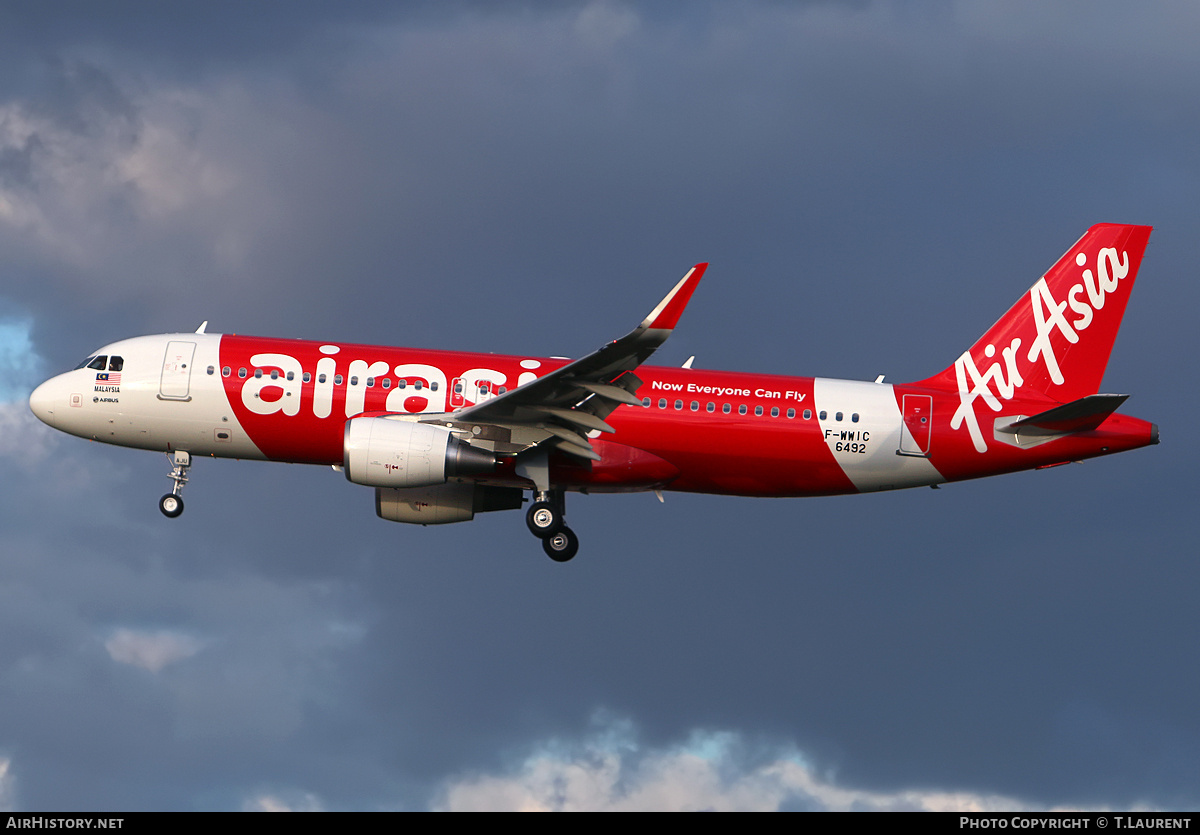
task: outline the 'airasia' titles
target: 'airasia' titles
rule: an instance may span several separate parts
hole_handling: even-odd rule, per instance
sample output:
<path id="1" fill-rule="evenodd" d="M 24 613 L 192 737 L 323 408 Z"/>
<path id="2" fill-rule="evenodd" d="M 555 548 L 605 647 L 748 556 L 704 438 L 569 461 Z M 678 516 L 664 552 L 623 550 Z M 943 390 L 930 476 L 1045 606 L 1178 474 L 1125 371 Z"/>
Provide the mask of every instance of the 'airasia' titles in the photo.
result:
<path id="1" fill-rule="evenodd" d="M 508 374 L 492 368 L 471 368 L 461 373 L 449 387 L 447 373 L 437 366 L 424 363 L 402 363 L 394 366 L 382 360 L 354 359 L 341 371 L 336 356 L 342 350 L 340 346 L 327 344 L 318 348 L 323 357 L 317 360 L 314 373 L 307 375 L 300 360 L 290 354 L 271 352 L 253 354 L 248 361 L 257 370 L 242 383 L 240 395 L 242 406 L 255 415 L 282 414 L 293 418 L 301 413 L 305 389 L 311 385 L 311 413 L 318 418 L 328 418 L 333 414 L 336 389 L 344 389 L 344 417 L 351 417 L 367 410 L 368 392 L 388 391 L 382 404 L 372 402 L 371 407 L 397 413 L 442 413 L 448 411 L 448 399 L 453 408 L 476 403 L 495 395 L 508 382 Z M 539 360 L 521 360 L 517 382 L 518 386 L 538 377 L 534 371 L 543 365 Z M 394 386 L 386 389 L 374 385 L 373 381 L 390 376 L 396 377 Z"/>
<path id="2" fill-rule="evenodd" d="M 1055 299 L 1045 277 L 1040 278 L 1029 291 L 1031 319 L 1036 333 L 1026 354 L 1027 362 L 1034 363 L 1040 359 L 1053 385 L 1063 385 L 1065 380 L 1051 337 L 1056 330 L 1070 344 L 1078 343 L 1081 333 L 1093 323 L 1096 312 L 1103 309 L 1107 295 L 1117 290 L 1120 280 L 1128 276 L 1130 264 L 1127 252 L 1117 253 L 1116 248 L 1106 247 L 1098 250 L 1096 270 L 1084 269 L 1081 280 L 1070 287 L 1063 302 Z M 951 421 L 951 429 L 958 429 L 965 424 L 977 452 L 983 453 L 988 450 L 973 405 L 980 397 L 994 413 L 1002 410 L 1001 399 L 1010 401 L 1025 382 L 1018 365 L 1021 337 L 1015 337 L 1000 352 L 1001 356 L 980 372 L 971 351 L 964 352 L 954 363 L 960 401 Z M 987 342 L 983 350 L 984 356 L 990 359 L 996 356 L 996 345 Z M 1076 257 L 1076 265 L 1082 267 L 1087 264 L 1087 255 L 1081 251 Z M 1068 307 L 1077 318 L 1069 321 L 1065 314 Z"/>

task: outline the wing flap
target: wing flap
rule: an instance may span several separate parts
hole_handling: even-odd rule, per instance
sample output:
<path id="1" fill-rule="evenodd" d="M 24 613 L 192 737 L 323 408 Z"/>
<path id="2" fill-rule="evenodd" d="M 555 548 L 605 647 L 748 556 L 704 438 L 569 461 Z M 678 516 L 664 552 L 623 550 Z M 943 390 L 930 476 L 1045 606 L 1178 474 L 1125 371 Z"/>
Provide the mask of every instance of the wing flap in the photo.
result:
<path id="1" fill-rule="evenodd" d="M 581 446 L 577 444 L 559 441 L 556 447 L 559 451 L 582 458 L 598 461 L 602 459 L 602 456 L 595 452 L 589 445 Z"/>
<path id="2" fill-rule="evenodd" d="M 456 423 L 482 423 L 509 426 L 536 427 L 546 432 L 543 442 L 554 438 L 560 450 L 569 444 L 578 446 L 570 453 L 590 458 L 595 455 L 587 443 L 564 437 L 553 429 L 549 420 L 565 424 L 582 435 L 591 430 L 614 432 L 605 420 L 619 405 L 642 406 L 634 394 L 642 382 L 633 372 L 670 336 L 708 265 L 702 262 L 694 266 L 634 330 L 579 359 L 484 402 L 461 410 L 449 417 Z"/>
<path id="3" fill-rule="evenodd" d="M 581 381 L 576 385 L 602 398 L 625 404 L 638 406 L 642 405 L 642 401 L 629 391 L 622 387 L 615 385 Z"/>

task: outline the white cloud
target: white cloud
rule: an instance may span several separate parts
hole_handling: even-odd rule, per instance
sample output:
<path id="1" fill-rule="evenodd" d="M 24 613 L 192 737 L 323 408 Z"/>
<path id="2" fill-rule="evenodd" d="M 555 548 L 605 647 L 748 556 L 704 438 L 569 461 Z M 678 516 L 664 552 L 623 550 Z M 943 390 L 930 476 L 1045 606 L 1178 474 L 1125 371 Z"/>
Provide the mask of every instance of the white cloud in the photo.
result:
<path id="1" fill-rule="evenodd" d="M 115 661 L 157 672 L 169 664 L 192 656 L 205 645 L 201 640 L 180 633 L 168 631 L 148 632 L 122 628 L 115 631 L 104 645 L 111 658 Z"/>
<path id="2" fill-rule="evenodd" d="M 699 732 L 685 745 L 639 753 L 634 743 L 615 744 L 611 735 L 565 751 L 560 743 L 548 744 L 509 774 L 467 776 L 446 784 L 434 808 L 450 811 L 487 810 L 524 811 L 633 811 L 656 810 L 683 811 L 769 811 L 792 807 L 831 811 L 991 811 L 1023 809 L 1025 805 L 1011 798 L 968 793 L 913 790 L 889 793 L 842 787 L 816 773 L 798 754 L 786 752 L 753 765 L 744 765 L 736 753 L 743 748 L 738 734 Z"/>
<path id="3" fill-rule="evenodd" d="M 11 759 L 6 757 L 0 757 L 0 812 L 15 812 L 15 795 L 14 778 L 11 767 Z"/>
<path id="4" fill-rule="evenodd" d="M 45 461 L 57 446 L 58 441 L 54 433 L 38 421 L 29 410 L 27 403 L 23 401 L 0 403 L 0 458 L 14 461 L 31 471 Z"/>
<path id="5" fill-rule="evenodd" d="M 230 195 L 239 183 L 230 166 L 205 144 L 202 128 L 224 103 L 203 94 L 159 87 L 127 97 L 122 92 L 120 106 L 105 106 L 91 101 L 63 114 L 18 101 L 0 105 L 0 232 L 9 251 L 80 270 L 88 280 L 70 290 L 109 300 L 121 285 L 153 281 L 152 275 L 140 275 L 154 243 L 201 223 L 213 227 L 208 243 L 210 250 L 225 243 L 221 232 L 241 222 L 228 219 Z"/>
<path id="6" fill-rule="evenodd" d="M 315 812 L 324 811 L 323 806 L 317 797 L 312 794 L 306 793 L 289 800 L 274 794 L 265 794 L 257 795 L 247 800 L 243 805 L 242 811 L 251 812 Z"/>

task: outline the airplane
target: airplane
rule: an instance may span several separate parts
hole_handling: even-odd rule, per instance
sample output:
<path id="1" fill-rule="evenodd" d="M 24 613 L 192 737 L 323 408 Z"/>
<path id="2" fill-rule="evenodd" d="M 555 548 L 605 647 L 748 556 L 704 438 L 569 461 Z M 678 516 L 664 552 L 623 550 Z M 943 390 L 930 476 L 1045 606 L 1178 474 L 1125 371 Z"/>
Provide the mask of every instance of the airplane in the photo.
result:
<path id="1" fill-rule="evenodd" d="M 580 540 L 565 523 L 565 493 L 672 491 L 764 497 L 823 496 L 917 487 L 1058 465 L 1159 443 L 1158 425 L 1116 412 L 1128 396 L 1098 391 L 1152 227 L 1101 223 L 1089 229 L 978 341 L 935 376 L 905 384 L 751 374 L 643 365 L 673 331 L 708 265 L 695 265 L 634 330 L 579 359 L 494 355 L 206 333 L 207 321 L 195 332 L 135 337 L 93 351 L 75 369 L 44 382 L 29 396 L 33 414 L 55 429 L 104 443 L 168 453 L 173 487 L 159 502 L 164 516 L 179 517 L 193 457 L 245 458 L 332 466 L 353 483 L 374 488 L 376 514 L 386 520 L 424 525 L 463 522 L 482 512 L 520 509 L 532 491 L 525 522 L 551 558 L 564 563 L 576 555 Z"/>

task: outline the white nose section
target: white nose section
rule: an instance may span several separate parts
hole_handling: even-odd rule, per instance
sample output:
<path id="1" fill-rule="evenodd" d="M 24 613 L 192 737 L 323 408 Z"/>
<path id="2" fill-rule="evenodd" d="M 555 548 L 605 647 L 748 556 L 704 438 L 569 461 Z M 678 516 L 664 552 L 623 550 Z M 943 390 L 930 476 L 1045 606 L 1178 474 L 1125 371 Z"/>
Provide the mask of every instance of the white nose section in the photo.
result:
<path id="1" fill-rule="evenodd" d="M 31 394 L 29 400 L 30 408 L 34 415 L 47 425 L 54 426 L 54 412 L 56 408 L 65 408 L 67 404 L 63 402 L 55 402 L 61 397 L 55 397 L 54 391 L 57 387 L 54 380 L 49 380 L 38 386 Z"/>

